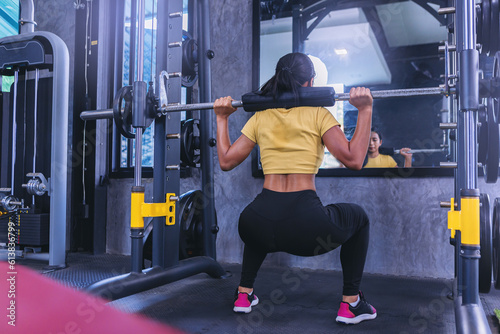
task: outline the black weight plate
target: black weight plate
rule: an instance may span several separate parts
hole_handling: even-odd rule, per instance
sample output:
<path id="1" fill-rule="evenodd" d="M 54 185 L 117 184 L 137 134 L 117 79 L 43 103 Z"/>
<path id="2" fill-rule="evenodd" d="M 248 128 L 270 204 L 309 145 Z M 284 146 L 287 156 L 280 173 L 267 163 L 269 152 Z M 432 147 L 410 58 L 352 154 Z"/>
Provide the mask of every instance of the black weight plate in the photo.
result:
<path id="1" fill-rule="evenodd" d="M 117 93 L 114 99 L 113 108 L 113 118 L 115 122 L 116 126 L 118 130 L 124 137 L 129 138 L 134 138 L 135 134 L 132 127 L 132 86 L 123 86 Z M 123 108 L 122 106 L 122 102 L 125 101 Z"/>
<path id="2" fill-rule="evenodd" d="M 491 17 L 490 4 L 490 0 L 483 0 L 482 3 L 482 37 L 483 35 L 482 42 L 482 52 L 486 54 L 487 53 L 489 52 L 490 48 L 490 38 L 489 38 L 491 31 Z"/>
<path id="3" fill-rule="evenodd" d="M 495 53 L 493 64 L 492 77 L 495 78 L 499 78 L 500 76 L 500 51 L 499 51 Z M 500 97 L 498 97 L 492 96 L 493 105 L 494 115 L 496 118 L 497 122 L 500 122 L 499 112 L 500 110 L 500 104 L 499 106 Z"/>
<path id="4" fill-rule="evenodd" d="M 183 30 L 182 56 L 182 86 L 187 87 L 192 87 L 196 82 L 198 78 L 197 53 L 197 43 L 187 31 Z"/>
<path id="5" fill-rule="evenodd" d="M 203 193 L 199 190 L 192 190 L 180 196 L 178 204 L 179 212 L 180 235 L 179 244 L 179 259 L 185 259 L 195 256 L 199 256 L 203 254 L 203 234 L 202 223 L 203 211 L 206 201 L 204 200 Z"/>
<path id="6" fill-rule="evenodd" d="M 196 152 L 199 148 L 199 139 L 194 133 L 195 129 L 198 125 L 193 118 L 182 122 L 181 127 L 181 162 L 186 166 L 196 167 L 200 160 L 200 154 Z"/>
<path id="7" fill-rule="evenodd" d="M 481 256 L 479 262 L 479 293 L 488 293 L 491 287 L 492 269 L 492 228 L 490 216 L 490 211 L 489 198 L 488 194 L 480 194 L 480 252 Z"/>
<path id="8" fill-rule="evenodd" d="M 495 289 L 500 289 L 500 263 L 499 265 L 500 257 L 500 198 L 496 198 L 494 202 L 493 211 L 493 228 L 492 235 L 493 253 L 492 260 L 494 281 L 494 285 Z"/>
<path id="9" fill-rule="evenodd" d="M 488 128 L 486 110 L 486 106 L 480 104 L 478 111 L 478 121 L 481 125 L 478 129 L 478 162 L 484 165 L 486 164 L 487 151 L 488 147 Z"/>
<path id="10" fill-rule="evenodd" d="M 494 183 L 498 180 L 499 161 L 500 147 L 499 126 L 495 117 L 494 114 L 492 98 L 488 98 L 487 107 L 487 115 L 488 137 L 488 147 L 487 151 L 486 164 L 483 164 L 484 176 L 486 183 Z"/>

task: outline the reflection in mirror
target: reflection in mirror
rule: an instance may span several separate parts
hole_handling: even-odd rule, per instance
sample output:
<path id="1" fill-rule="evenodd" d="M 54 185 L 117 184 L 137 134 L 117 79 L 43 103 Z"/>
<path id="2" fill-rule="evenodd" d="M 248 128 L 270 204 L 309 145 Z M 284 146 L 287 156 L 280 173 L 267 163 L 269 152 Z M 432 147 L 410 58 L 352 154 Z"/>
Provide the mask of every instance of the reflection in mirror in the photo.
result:
<path id="1" fill-rule="evenodd" d="M 3 0 L 0 9 L 0 38 L 15 35 L 19 33 L 19 1 L 15 0 Z M 9 92 L 12 84 L 14 80 L 14 76 L 0 76 L 0 87 L 1 91 L 5 92 Z"/>
<path id="2" fill-rule="evenodd" d="M 316 74 L 314 86 L 332 86 L 337 93 L 348 92 L 352 86 L 365 86 L 373 90 L 436 87 L 443 83 L 444 63 L 438 50 L 438 45 L 449 38 L 445 18 L 437 14 L 437 8 L 446 6 L 446 1 L 428 1 L 422 4 L 410 1 L 362 1 L 306 1 L 262 0 L 260 4 L 260 68 L 259 87 L 274 74 L 274 67 L 280 57 L 287 53 L 297 51 L 307 53 L 315 65 Z M 456 119 L 451 110 L 453 99 L 440 96 L 425 96 L 374 100 L 374 107 L 372 124 L 383 138 L 379 153 L 386 156 L 392 167 L 438 167 L 440 162 L 454 159 L 449 146 L 450 130 L 441 130 L 438 124 Z M 357 110 L 347 102 L 338 102 L 329 110 L 340 123 L 347 139 L 351 139 L 355 130 L 357 119 Z M 321 169 L 327 169 L 344 167 L 326 150 Z M 367 167 L 379 167 L 369 163 Z"/>

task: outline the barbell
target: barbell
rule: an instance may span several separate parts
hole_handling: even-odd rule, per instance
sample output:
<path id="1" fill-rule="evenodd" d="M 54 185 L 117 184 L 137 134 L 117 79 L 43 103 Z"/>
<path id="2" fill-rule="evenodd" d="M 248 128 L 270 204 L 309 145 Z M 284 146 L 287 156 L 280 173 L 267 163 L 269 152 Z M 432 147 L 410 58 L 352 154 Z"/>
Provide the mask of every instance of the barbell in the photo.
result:
<path id="1" fill-rule="evenodd" d="M 271 108 L 288 108 L 300 106 L 334 106 L 336 101 L 347 101 L 351 98 L 349 93 L 340 93 L 336 94 L 333 87 L 300 87 L 297 99 L 293 93 L 288 92 L 275 99 L 271 96 L 263 96 L 256 92 L 247 93 L 243 95 L 241 100 L 236 100 L 232 102 L 232 106 L 236 108 L 243 107 L 245 111 L 250 112 L 259 111 Z M 443 87 L 429 87 L 425 88 L 417 88 L 371 91 L 373 99 L 379 99 L 405 97 L 428 96 L 447 95 L 456 93 L 452 90 L 446 92 Z M 83 111 L 80 115 L 81 120 L 116 119 L 121 114 L 122 118 L 116 121 L 119 124 L 125 124 L 130 117 L 132 103 L 128 101 L 122 107 L 119 98 L 115 100 L 115 112 L 111 109 L 106 109 L 87 111 Z M 164 115 L 170 112 L 202 110 L 213 109 L 215 103 L 211 102 L 187 104 L 170 104 L 155 108 L 156 116 Z M 123 115 L 127 116 L 127 120 L 123 119 Z M 128 94 L 131 89 L 125 89 Z"/>
<path id="2" fill-rule="evenodd" d="M 443 153 L 445 152 L 445 148 L 440 148 L 438 149 L 410 149 L 407 153 L 413 154 L 417 154 L 421 153 L 426 154 L 439 153 Z M 391 155 L 400 154 L 401 150 L 396 149 L 387 147 L 379 147 L 379 152 L 380 154 Z"/>

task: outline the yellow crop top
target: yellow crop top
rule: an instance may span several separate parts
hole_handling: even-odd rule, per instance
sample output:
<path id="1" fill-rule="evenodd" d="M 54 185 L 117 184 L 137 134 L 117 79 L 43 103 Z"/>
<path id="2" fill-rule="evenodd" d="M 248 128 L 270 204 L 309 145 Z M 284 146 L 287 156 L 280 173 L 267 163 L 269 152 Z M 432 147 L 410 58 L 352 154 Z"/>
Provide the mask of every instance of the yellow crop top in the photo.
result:
<path id="1" fill-rule="evenodd" d="M 255 113 L 248 121 L 241 131 L 249 139 L 259 145 L 262 165 L 264 174 L 316 174 L 322 162 L 324 154 L 324 145 L 321 138 L 327 130 L 340 124 L 326 108 L 320 107 L 296 107 L 289 109 L 280 108 L 276 109 L 269 109 Z"/>
<path id="2" fill-rule="evenodd" d="M 388 167 L 390 168 L 397 167 L 397 163 L 390 155 L 386 155 L 380 154 L 377 157 L 373 158 L 368 158 L 368 161 L 364 168 L 381 168 Z"/>

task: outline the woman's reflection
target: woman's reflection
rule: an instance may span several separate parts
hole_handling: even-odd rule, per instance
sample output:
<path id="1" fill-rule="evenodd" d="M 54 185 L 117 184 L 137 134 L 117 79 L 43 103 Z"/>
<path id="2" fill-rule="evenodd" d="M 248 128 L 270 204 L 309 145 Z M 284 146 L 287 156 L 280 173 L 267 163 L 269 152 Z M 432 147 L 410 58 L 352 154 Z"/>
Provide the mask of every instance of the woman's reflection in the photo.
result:
<path id="1" fill-rule="evenodd" d="M 368 152 L 365 161 L 364 168 L 391 168 L 398 167 L 397 162 L 389 155 L 380 153 L 380 148 L 382 144 L 382 136 L 379 131 L 372 128 L 370 139 L 370 143 L 368 148 Z M 404 158 L 404 167 L 412 167 L 412 155 L 410 152 L 409 154 L 410 148 L 401 148 L 399 152 Z"/>

